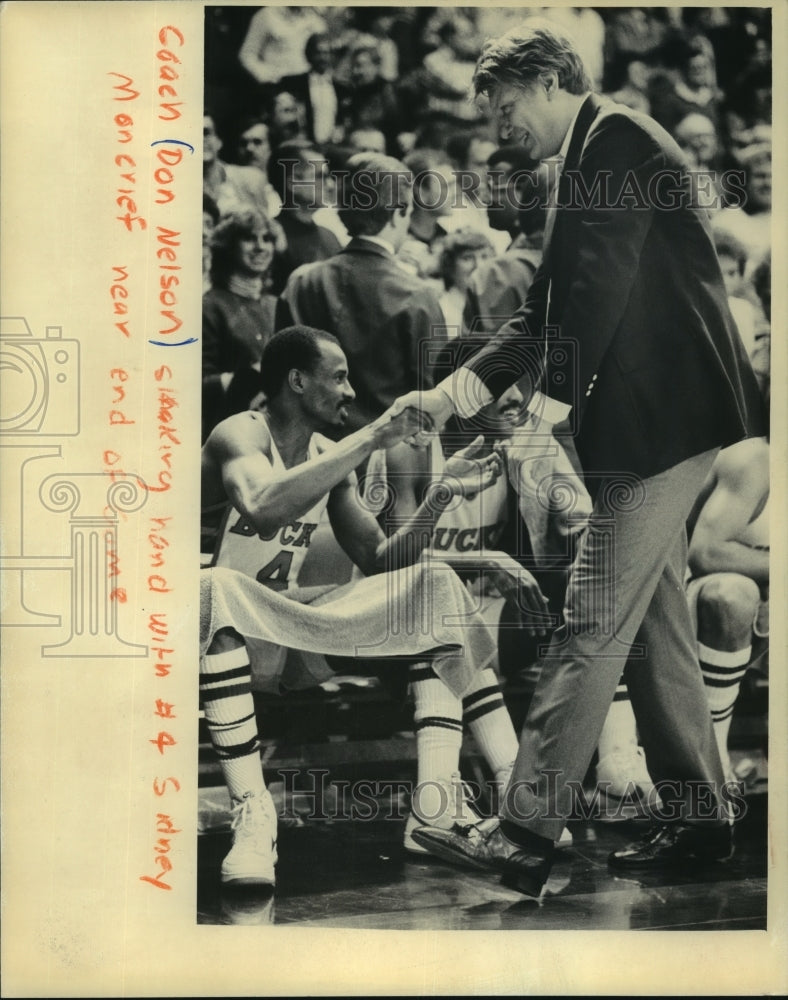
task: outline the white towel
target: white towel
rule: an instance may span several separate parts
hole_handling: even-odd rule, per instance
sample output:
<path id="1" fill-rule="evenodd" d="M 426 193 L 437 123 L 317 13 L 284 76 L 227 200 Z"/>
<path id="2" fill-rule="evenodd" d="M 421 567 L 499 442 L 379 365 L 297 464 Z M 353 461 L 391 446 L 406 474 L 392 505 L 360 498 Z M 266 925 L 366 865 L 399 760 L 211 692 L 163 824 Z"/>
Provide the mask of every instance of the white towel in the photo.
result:
<path id="1" fill-rule="evenodd" d="M 478 611 L 477 604 L 452 570 L 445 566 L 420 563 L 394 572 L 383 573 L 337 587 L 310 588 L 308 593 L 297 590 L 278 593 L 237 571 L 217 567 L 201 570 L 200 654 L 204 656 L 216 631 L 230 626 L 245 638 L 254 672 L 261 671 L 272 681 L 290 689 L 321 683 L 333 674 L 319 654 L 373 658 L 422 655 L 457 696 L 462 696 L 476 672 L 493 660 L 497 649 L 494 638 Z M 303 651 L 300 668 L 293 668 L 277 647 Z"/>

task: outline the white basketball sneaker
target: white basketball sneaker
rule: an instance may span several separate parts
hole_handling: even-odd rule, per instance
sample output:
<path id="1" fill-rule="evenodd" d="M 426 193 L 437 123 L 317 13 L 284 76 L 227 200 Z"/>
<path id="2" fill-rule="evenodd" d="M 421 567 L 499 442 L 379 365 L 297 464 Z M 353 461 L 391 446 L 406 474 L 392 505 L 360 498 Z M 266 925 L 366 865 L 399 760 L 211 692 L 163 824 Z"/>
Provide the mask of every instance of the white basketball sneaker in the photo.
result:
<path id="1" fill-rule="evenodd" d="M 420 855 L 427 855 L 431 853 L 414 841 L 412 835 L 414 830 L 425 827 L 434 827 L 447 830 L 455 825 L 466 826 L 479 822 L 481 818 L 471 805 L 470 792 L 467 785 L 462 782 L 459 772 L 454 772 L 450 781 L 440 780 L 425 783 L 422 792 L 434 791 L 438 797 L 437 814 L 427 810 L 424 804 L 414 798 L 411 804 L 411 810 L 406 821 L 404 836 L 404 847 L 409 852 Z M 422 794 L 417 797 L 421 800 Z"/>
<path id="2" fill-rule="evenodd" d="M 275 885 L 274 867 L 277 861 L 277 820 L 276 809 L 267 788 L 261 795 L 249 791 L 239 800 L 233 800 L 233 847 L 224 859 L 221 868 L 221 880 L 223 884 L 250 885 Z"/>

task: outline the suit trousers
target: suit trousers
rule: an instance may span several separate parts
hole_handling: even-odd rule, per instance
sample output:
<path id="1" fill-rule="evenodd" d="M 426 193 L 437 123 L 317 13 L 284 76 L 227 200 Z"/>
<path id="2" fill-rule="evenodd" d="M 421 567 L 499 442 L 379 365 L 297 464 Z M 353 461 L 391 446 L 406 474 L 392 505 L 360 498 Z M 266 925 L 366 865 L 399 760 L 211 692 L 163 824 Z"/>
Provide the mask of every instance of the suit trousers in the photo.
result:
<path id="1" fill-rule="evenodd" d="M 658 785 L 664 810 L 671 806 L 676 818 L 719 821 L 726 816 L 721 795 L 724 779 L 698 659 L 696 642 L 684 588 L 687 553 L 686 521 L 719 449 L 713 449 L 646 480 L 608 478 L 599 491 L 569 576 L 563 622 L 551 639 L 523 728 L 517 760 L 501 805 L 500 816 L 550 840 L 558 840 L 585 777 L 625 664 L 626 679 L 651 777 Z"/>

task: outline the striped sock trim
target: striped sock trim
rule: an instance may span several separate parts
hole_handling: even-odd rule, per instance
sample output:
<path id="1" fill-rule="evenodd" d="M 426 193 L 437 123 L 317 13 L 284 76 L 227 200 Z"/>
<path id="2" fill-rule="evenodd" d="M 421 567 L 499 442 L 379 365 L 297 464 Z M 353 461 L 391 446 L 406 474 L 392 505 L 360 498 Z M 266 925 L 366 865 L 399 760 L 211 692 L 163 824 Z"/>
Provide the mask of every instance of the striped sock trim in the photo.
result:
<path id="1" fill-rule="evenodd" d="M 469 711 L 464 714 L 464 721 L 469 724 L 488 714 L 495 712 L 506 707 L 502 696 L 498 696 Z"/>
<path id="2" fill-rule="evenodd" d="M 484 687 L 464 697 L 462 701 L 464 709 L 468 709 L 477 702 L 492 696 L 499 695 L 501 691 L 500 687 L 496 684 Z"/>
<path id="3" fill-rule="evenodd" d="M 236 697 L 240 697 L 251 694 L 251 679 L 248 677 L 245 683 L 219 686 L 202 686 L 200 691 L 202 704 L 204 705 L 209 703 Z"/>
<path id="4" fill-rule="evenodd" d="M 227 721 L 223 722 L 210 722 L 210 728 L 213 733 L 218 734 L 236 729 L 252 720 L 256 720 L 255 712 L 251 714 Z"/>
<path id="5" fill-rule="evenodd" d="M 235 744 L 224 746 L 214 743 L 213 747 L 217 757 L 221 760 L 233 760 L 255 754 L 259 751 L 260 744 L 256 735 L 255 737 L 243 743 Z"/>
<path id="6" fill-rule="evenodd" d="M 719 667 L 739 667 L 746 666 L 750 659 L 752 651 L 751 645 L 735 651 L 723 651 L 714 649 L 698 642 L 698 653 L 701 664 Z"/>
<path id="7" fill-rule="evenodd" d="M 704 677 L 708 676 L 720 679 L 731 679 L 729 680 L 740 679 L 746 672 L 746 666 L 722 667 L 710 665 L 701 662 L 701 666 Z"/>
<path id="8" fill-rule="evenodd" d="M 462 723 L 454 719 L 436 716 L 429 716 L 415 722 L 414 727 L 415 731 L 418 732 L 428 728 L 444 728 L 459 732 L 462 732 Z"/>
<path id="9" fill-rule="evenodd" d="M 732 717 L 736 703 L 735 703 L 724 709 L 716 710 L 711 710 L 712 719 L 714 723 L 722 722 Z"/>
<path id="10" fill-rule="evenodd" d="M 720 679 L 704 674 L 703 680 L 705 685 L 712 688 L 719 689 L 733 688 L 738 687 L 739 684 L 743 675 L 738 675 L 731 678 Z"/>

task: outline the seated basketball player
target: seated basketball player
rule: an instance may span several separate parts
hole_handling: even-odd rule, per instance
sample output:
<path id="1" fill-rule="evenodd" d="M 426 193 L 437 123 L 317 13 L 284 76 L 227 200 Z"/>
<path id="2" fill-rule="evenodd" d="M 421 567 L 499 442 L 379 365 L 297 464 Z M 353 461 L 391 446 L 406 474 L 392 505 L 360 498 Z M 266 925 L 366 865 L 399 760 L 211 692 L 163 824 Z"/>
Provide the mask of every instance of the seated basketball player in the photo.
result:
<path id="1" fill-rule="evenodd" d="M 728 748 L 728 738 L 736 702 L 745 672 L 767 651 L 769 630 L 769 443 L 767 438 L 750 438 L 723 449 L 717 457 L 699 501 L 689 547 L 689 567 L 691 576 L 687 584 L 687 595 L 696 628 L 699 657 L 713 722 L 715 736 L 727 781 L 736 781 L 737 775 L 732 768 Z"/>
<path id="2" fill-rule="evenodd" d="M 364 575 L 394 574 L 418 560 L 445 505 L 456 495 L 477 494 L 499 477 L 502 463 L 495 452 L 477 461 L 471 448 L 459 453 L 447 465 L 438 490 L 431 493 L 399 531 L 386 538 L 372 514 L 359 499 L 354 470 L 377 448 L 388 448 L 414 434 L 420 422 L 412 409 L 392 420 L 387 413 L 336 444 L 319 433 L 344 423 L 354 396 L 343 351 L 332 334 L 306 327 L 291 327 L 277 333 L 266 346 L 261 362 L 261 385 L 267 401 L 264 411 L 238 414 L 216 426 L 202 452 L 202 506 L 230 503 L 214 565 L 235 571 L 217 570 L 216 585 L 228 585 L 252 596 L 250 617 L 226 615 L 226 623 L 210 611 L 211 631 L 201 642 L 200 688 L 205 718 L 235 808 L 233 848 L 221 864 L 224 883 L 273 884 L 276 858 L 276 814 L 263 779 L 251 686 L 250 648 L 253 640 L 276 633 L 295 602 L 281 600 L 275 591 L 292 592 L 313 533 L 325 512 L 340 545 Z M 266 645 L 264 660 L 253 665 L 270 689 L 316 684 L 325 679 L 305 656 L 300 678 L 288 678 L 283 643 Z M 477 675 L 495 651 L 482 628 L 469 628 L 463 640 L 474 662 L 454 687 L 466 695 L 485 686 Z M 442 572 L 429 580 L 431 595 L 447 592 L 443 612 L 472 621 L 473 602 L 455 575 Z M 436 641 L 406 635 L 392 641 L 386 655 L 427 653 Z M 536 581 L 522 581 L 534 607 L 543 613 L 546 609 Z M 393 579 L 391 594 L 383 586 L 379 612 L 385 626 L 387 600 L 394 600 L 401 578 Z M 336 652 L 343 620 L 339 617 L 326 641 L 326 652 Z M 348 655 L 354 650 L 352 630 L 348 624 Z M 339 610 L 350 618 L 352 597 Z M 240 609 L 249 608 L 249 600 L 237 602 Z"/>

